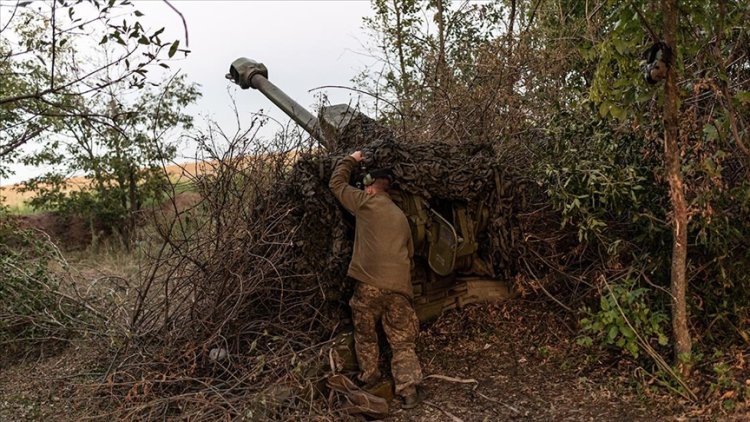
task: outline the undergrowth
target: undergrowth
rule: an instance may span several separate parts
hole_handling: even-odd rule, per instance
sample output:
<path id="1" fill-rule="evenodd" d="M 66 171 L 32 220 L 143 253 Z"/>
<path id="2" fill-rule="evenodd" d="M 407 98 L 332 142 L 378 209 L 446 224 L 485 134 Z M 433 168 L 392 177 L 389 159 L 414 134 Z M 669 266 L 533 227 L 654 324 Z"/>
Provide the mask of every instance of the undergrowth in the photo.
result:
<path id="1" fill-rule="evenodd" d="M 64 261 L 58 249 L 48 238 L 38 232 L 20 229 L 6 216 L 0 216 L 0 272 L 2 278 L 0 285 L 0 353 L 1 359 L 0 366 L 32 354 L 47 354 L 69 340 L 75 323 L 80 317 L 81 308 L 60 294 L 60 290 L 63 283 L 62 277 L 51 269 L 53 265 Z M 61 266 L 60 271 L 64 272 L 65 268 Z"/>

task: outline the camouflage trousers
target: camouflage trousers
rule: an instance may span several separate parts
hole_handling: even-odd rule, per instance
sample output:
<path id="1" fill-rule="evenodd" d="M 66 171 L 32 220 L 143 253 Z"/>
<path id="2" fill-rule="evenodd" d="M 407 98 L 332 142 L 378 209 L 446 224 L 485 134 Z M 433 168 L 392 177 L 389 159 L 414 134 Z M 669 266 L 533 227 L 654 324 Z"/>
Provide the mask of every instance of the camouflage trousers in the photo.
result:
<path id="1" fill-rule="evenodd" d="M 419 322 L 413 307 L 408 298 L 403 295 L 386 291 L 360 282 L 356 287 L 354 294 L 349 303 L 352 309 L 354 328 L 355 349 L 360 371 L 359 380 L 365 382 L 372 381 L 380 377 L 378 366 L 379 358 L 379 350 L 376 326 L 381 322 L 392 352 L 391 369 L 395 384 L 395 393 L 402 396 L 413 394 L 417 385 L 422 382 L 422 373 L 419 361 L 415 352 L 415 343 L 418 332 Z"/>

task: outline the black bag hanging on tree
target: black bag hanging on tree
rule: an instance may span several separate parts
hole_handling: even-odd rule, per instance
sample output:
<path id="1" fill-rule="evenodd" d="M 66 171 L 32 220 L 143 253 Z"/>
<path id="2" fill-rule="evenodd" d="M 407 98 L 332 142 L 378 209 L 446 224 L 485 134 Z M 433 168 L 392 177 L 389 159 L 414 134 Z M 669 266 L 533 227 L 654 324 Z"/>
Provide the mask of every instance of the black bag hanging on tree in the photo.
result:
<path id="1" fill-rule="evenodd" d="M 659 41 L 646 50 L 644 54 L 646 61 L 646 65 L 644 69 L 644 79 L 650 84 L 655 84 L 665 79 L 668 68 L 671 62 L 671 50 L 664 41 Z"/>

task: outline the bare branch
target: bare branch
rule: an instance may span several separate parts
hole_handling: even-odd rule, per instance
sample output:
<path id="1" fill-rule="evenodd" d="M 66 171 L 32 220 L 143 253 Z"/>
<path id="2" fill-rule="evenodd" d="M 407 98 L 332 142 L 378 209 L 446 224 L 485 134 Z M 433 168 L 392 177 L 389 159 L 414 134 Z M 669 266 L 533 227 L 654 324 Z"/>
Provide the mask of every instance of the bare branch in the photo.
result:
<path id="1" fill-rule="evenodd" d="M 161 0 L 165 3 L 176 13 L 179 15 L 182 21 L 183 25 L 185 38 L 185 42 L 186 46 L 189 46 L 189 36 L 187 24 L 185 19 L 183 15 L 176 7 L 171 4 L 169 0 Z"/>
<path id="2" fill-rule="evenodd" d="M 23 135 L 5 145 L 0 151 L 0 159 L 10 154 L 18 148 L 22 146 L 32 139 L 33 139 L 43 132 L 47 128 L 39 128 L 31 129 L 27 127 L 27 129 Z"/>

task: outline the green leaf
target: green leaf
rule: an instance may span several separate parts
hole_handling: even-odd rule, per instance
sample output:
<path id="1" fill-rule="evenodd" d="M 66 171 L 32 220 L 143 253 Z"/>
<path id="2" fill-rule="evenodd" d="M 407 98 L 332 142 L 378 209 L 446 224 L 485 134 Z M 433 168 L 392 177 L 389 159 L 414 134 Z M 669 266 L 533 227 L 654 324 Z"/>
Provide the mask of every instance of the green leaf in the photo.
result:
<path id="1" fill-rule="evenodd" d="M 635 358 L 639 357 L 639 353 L 637 345 L 635 342 L 629 342 L 626 344 L 626 348 L 631 355 Z"/>
<path id="2" fill-rule="evenodd" d="M 144 35 L 141 35 L 141 36 L 138 41 L 139 44 L 148 45 L 151 43 L 149 39 Z"/>
<path id="3" fill-rule="evenodd" d="M 666 336 L 662 334 L 659 334 L 658 337 L 658 341 L 659 345 L 664 346 L 665 346 L 668 344 L 668 340 Z"/>
<path id="4" fill-rule="evenodd" d="M 607 335 L 609 344 L 610 343 L 614 341 L 614 340 L 617 336 L 619 332 L 619 330 L 617 326 L 611 326 L 609 330 Z"/>
<path id="5" fill-rule="evenodd" d="M 177 40 L 173 42 L 169 49 L 168 53 L 168 57 L 171 58 L 173 57 L 177 50 L 179 46 L 180 41 L 178 40 Z"/>
<path id="6" fill-rule="evenodd" d="M 587 336 L 582 336 L 576 340 L 576 343 L 581 346 L 588 347 L 592 346 L 593 344 L 593 340 L 591 337 Z"/>
<path id="7" fill-rule="evenodd" d="M 602 118 L 606 117 L 609 112 L 611 105 L 608 101 L 605 101 L 600 104 L 599 109 L 599 113 Z"/>
<path id="8" fill-rule="evenodd" d="M 740 91 L 735 94 L 735 98 L 742 104 L 746 105 L 750 104 L 750 92 L 748 91 Z"/>
<path id="9" fill-rule="evenodd" d="M 703 165 L 706 172 L 709 176 L 718 176 L 717 168 L 716 164 L 712 158 L 711 157 L 707 157 L 707 158 L 703 160 Z"/>
<path id="10" fill-rule="evenodd" d="M 623 55 L 627 52 L 627 46 L 626 41 L 620 38 L 616 37 L 613 40 L 614 47 L 618 54 Z"/>
<path id="11" fill-rule="evenodd" d="M 651 100 L 654 94 L 650 91 L 643 91 L 637 96 L 636 101 L 637 103 L 642 104 Z"/>
<path id="12" fill-rule="evenodd" d="M 718 137 L 718 133 L 717 129 L 713 124 L 709 123 L 704 126 L 703 131 L 707 141 L 712 141 L 717 139 Z"/>
<path id="13" fill-rule="evenodd" d="M 635 338 L 635 334 L 633 330 L 629 327 L 627 326 L 623 326 L 619 328 L 625 338 L 632 340 Z"/>
<path id="14" fill-rule="evenodd" d="M 134 13 L 136 17 L 140 17 L 144 16 L 144 14 L 138 10 L 137 9 Z"/>
<path id="15" fill-rule="evenodd" d="M 627 112 L 626 110 L 619 107 L 613 105 L 610 109 L 609 111 L 612 115 L 612 116 L 621 121 L 625 120 L 627 117 Z"/>
<path id="16" fill-rule="evenodd" d="M 125 41 L 122 38 L 120 33 L 119 32 L 115 32 L 112 34 L 115 39 L 116 39 L 117 43 L 122 45 L 126 45 Z"/>

